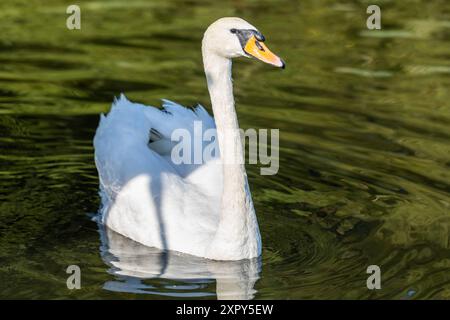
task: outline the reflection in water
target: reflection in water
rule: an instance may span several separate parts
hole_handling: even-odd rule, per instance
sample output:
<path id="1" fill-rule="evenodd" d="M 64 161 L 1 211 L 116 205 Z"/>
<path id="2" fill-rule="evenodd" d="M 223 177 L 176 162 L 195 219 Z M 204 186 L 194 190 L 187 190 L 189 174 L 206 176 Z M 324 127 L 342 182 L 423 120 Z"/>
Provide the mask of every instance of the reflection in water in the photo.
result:
<path id="1" fill-rule="evenodd" d="M 164 251 L 142 245 L 115 232 L 104 226 L 99 224 L 101 243 L 100 251 L 103 260 L 110 268 L 108 272 L 116 276 L 115 280 L 109 281 L 104 284 L 104 289 L 111 291 L 120 292 L 152 294 L 174 297 L 198 297 L 207 296 L 213 294 L 200 290 L 207 284 L 216 281 L 216 291 L 218 299 L 252 299 L 256 292 L 254 286 L 259 277 L 261 269 L 261 259 L 257 258 L 249 260 L 231 261 L 215 261 L 175 252 Z M 162 289 L 153 284 L 146 284 L 146 279 L 156 279 L 175 280 L 178 284 L 174 285 L 172 281 L 164 284 Z"/>

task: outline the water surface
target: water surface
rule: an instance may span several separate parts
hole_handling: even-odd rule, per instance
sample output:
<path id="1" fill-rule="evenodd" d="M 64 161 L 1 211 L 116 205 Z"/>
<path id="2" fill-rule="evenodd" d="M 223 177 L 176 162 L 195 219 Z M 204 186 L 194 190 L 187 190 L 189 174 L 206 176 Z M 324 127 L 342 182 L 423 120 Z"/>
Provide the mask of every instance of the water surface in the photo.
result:
<path id="1" fill-rule="evenodd" d="M 371 31 L 365 28 L 367 1 L 266 1 L 161 1 L 77 1 L 82 9 L 82 30 L 69 32 L 65 25 L 66 1 L 14 0 L 0 3 L 0 298 L 96 299 L 100 298 L 159 299 L 175 298 L 340 299 L 450 299 L 450 51 L 450 7 L 446 1 L 414 1 L 414 6 L 396 1 L 381 1 L 383 30 Z M 124 91 L 131 100 L 160 106 L 160 98 L 169 98 L 189 106 L 198 102 L 210 109 L 200 54 L 200 41 L 205 27 L 221 16 L 241 16 L 260 28 L 270 48 L 284 58 L 288 67 L 282 71 L 243 58 L 234 64 L 235 93 L 241 128 L 280 128 L 280 170 L 276 176 L 260 176 L 258 166 L 247 167 L 264 246 L 262 259 L 233 264 L 212 264 L 193 258 L 159 252 L 98 229 L 92 218 L 99 208 L 98 179 L 93 159 L 92 141 L 101 111 L 106 113 L 114 96 Z M 382 290 L 366 290 L 366 268 L 373 263 L 382 269 Z M 72 264 L 81 266 L 82 290 L 67 290 L 65 269 Z"/>

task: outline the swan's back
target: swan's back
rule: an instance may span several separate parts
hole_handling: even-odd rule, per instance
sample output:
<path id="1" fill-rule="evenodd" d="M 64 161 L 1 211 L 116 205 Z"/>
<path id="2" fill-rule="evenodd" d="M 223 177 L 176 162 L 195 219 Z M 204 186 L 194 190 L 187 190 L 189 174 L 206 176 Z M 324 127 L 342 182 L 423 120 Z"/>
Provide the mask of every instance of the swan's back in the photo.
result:
<path id="1" fill-rule="evenodd" d="M 173 143 L 170 138 L 175 129 L 185 129 L 193 135 L 194 121 L 200 121 L 204 130 L 215 129 L 214 121 L 203 107 L 199 106 L 194 109 L 189 109 L 164 99 L 163 110 L 131 102 L 122 95 L 116 100 L 107 116 L 102 115 L 94 140 L 95 160 L 99 175 L 102 201 L 101 220 L 107 226 L 125 236 L 149 246 L 186 252 L 196 255 L 204 254 L 205 247 L 213 236 L 218 225 L 222 175 L 218 157 L 202 165 L 182 164 L 173 164 L 170 153 Z"/>

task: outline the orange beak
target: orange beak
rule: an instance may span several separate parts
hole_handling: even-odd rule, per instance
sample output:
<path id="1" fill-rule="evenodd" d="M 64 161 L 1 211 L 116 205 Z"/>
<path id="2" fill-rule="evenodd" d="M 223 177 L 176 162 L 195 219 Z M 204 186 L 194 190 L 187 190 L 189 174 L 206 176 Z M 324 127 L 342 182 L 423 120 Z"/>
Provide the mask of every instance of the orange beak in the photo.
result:
<path id="1" fill-rule="evenodd" d="M 254 35 L 253 35 L 246 44 L 244 48 L 245 53 L 252 56 L 257 59 L 269 64 L 279 67 L 284 68 L 285 64 L 282 59 L 273 53 L 265 46 L 263 42 L 258 41 Z"/>

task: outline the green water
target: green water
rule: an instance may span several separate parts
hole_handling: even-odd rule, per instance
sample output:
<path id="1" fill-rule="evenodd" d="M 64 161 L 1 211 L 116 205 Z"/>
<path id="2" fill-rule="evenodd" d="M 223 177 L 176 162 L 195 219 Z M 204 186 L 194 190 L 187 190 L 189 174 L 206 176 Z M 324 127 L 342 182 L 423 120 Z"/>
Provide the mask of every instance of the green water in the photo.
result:
<path id="1" fill-rule="evenodd" d="M 153 105 L 160 105 L 160 98 L 168 98 L 187 105 L 199 102 L 210 108 L 201 62 L 200 43 L 203 31 L 212 21 L 222 16 L 241 16 L 257 26 L 267 38 L 267 45 L 286 60 L 287 68 L 284 72 L 245 58 L 234 63 L 235 93 L 241 128 L 280 128 L 280 170 L 276 176 L 260 176 L 258 167 L 249 165 L 247 169 L 263 240 L 261 271 L 254 274 L 254 297 L 260 299 L 429 299 L 450 299 L 450 6 L 447 1 L 376 1 L 382 8 L 382 31 L 369 31 L 365 26 L 369 1 L 333 0 L 297 1 L 201 1 L 197 0 L 171 1 L 77 1 L 82 11 L 82 30 L 68 31 L 65 25 L 67 1 L 9 0 L 0 3 L 0 298 L 66 299 L 131 298 L 161 299 L 177 297 L 216 298 L 221 287 L 214 277 L 183 279 L 160 278 L 144 279 L 122 276 L 110 264 L 113 255 L 101 240 L 97 224 L 91 218 L 99 209 L 98 178 L 93 159 L 92 139 L 101 113 L 108 111 L 113 96 L 125 91 L 130 99 Z M 382 273 L 382 289 L 370 291 L 366 286 L 366 267 L 372 264 L 380 265 Z M 68 291 L 66 267 L 73 264 L 81 266 L 82 289 Z M 132 293 L 130 282 L 142 290 Z M 117 283 L 113 290 L 107 283 Z"/>

